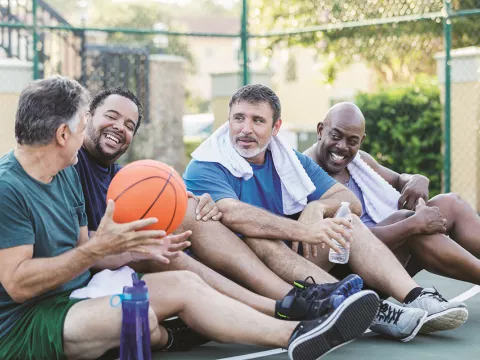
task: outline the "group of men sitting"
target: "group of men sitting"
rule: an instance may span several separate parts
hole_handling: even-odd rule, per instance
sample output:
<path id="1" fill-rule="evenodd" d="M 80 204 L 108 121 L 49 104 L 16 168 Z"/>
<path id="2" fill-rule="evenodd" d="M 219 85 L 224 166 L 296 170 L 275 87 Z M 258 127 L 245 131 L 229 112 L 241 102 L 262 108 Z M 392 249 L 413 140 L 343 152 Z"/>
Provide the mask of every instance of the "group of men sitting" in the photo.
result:
<path id="1" fill-rule="evenodd" d="M 15 123 L 16 148 L 0 158 L 0 359 L 93 359 L 114 354 L 120 345 L 122 309 L 110 306 L 110 297 L 130 284 L 133 271 L 141 273 L 150 294 L 149 320 L 152 350 L 184 350 L 211 340 L 228 343 L 244 343 L 287 348 L 292 359 L 316 359 L 339 346 L 362 335 L 368 327 L 377 334 L 407 342 L 418 334 L 454 329 L 464 324 L 469 314 L 464 303 L 446 301 L 434 288 L 421 288 L 411 277 L 423 269 L 456 279 L 480 284 L 480 220 L 475 211 L 456 194 L 443 194 L 429 199 L 429 179 L 420 175 L 399 174 L 380 165 L 371 155 L 359 150 L 365 136 L 365 120 L 360 109 L 352 103 L 335 104 L 317 126 L 317 142 L 303 154 L 293 150 L 278 134 L 282 124 L 280 100 L 269 87 L 248 84 L 237 91 L 230 100 L 228 121 L 195 150 L 183 177 L 189 193 L 188 211 L 179 230 L 174 234 L 143 228 L 158 221 L 153 217 L 119 225 L 113 221 L 114 201 L 105 198 L 110 182 L 121 167 L 115 163 L 128 149 L 142 121 L 142 106 L 136 96 L 124 88 L 107 89 L 90 100 L 86 90 L 73 80 L 58 76 L 30 83 L 20 95 Z M 336 265 L 327 260 L 330 248 L 340 252 L 336 242 L 351 251 L 347 265 Z M 349 202 L 354 221 L 333 217 L 341 202 Z M 389 296 L 397 300 L 399 305 L 386 300 Z M 182 320 L 164 320 L 176 315 Z"/>

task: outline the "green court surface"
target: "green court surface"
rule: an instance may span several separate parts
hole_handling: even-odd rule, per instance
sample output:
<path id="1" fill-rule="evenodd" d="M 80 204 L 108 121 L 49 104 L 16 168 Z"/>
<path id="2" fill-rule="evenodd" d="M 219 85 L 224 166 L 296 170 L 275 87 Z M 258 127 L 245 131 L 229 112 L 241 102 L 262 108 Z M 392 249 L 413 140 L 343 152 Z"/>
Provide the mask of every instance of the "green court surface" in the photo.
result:
<path id="1" fill-rule="evenodd" d="M 467 304 L 469 312 L 469 319 L 464 326 L 456 330 L 427 335 L 419 335 L 408 344 L 382 338 L 371 333 L 366 333 L 360 338 L 340 348 L 324 357 L 324 359 L 339 360 L 353 359 L 358 360 L 384 359 L 393 360 L 406 360 L 410 359 L 419 360 L 433 359 L 438 360 L 461 360 L 480 359 L 480 294 L 480 287 L 471 284 L 440 277 L 426 272 L 422 272 L 414 278 L 422 287 L 430 287 L 435 286 L 440 293 L 448 299 L 458 298 Z M 222 359 L 239 360 L 256 359 L 285 360 L 289 358 L 285 351 L 264 347 L 240 345 L 226 345 L 212 342 L 189 352 L 167 353 L 155 353 L 152 358 L 156 360 L 183 359 Z"/>

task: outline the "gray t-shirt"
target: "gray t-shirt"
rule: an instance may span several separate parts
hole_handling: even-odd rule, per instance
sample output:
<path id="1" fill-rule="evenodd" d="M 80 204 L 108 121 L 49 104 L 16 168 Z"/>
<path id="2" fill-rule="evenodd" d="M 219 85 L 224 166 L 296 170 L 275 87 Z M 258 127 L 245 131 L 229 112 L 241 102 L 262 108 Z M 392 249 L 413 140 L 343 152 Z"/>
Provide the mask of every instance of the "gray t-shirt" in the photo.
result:
<path id="1" fill-rule="evenodd" d="M 362 214 L 360 218 L 363 223 L 368 227 L 370 228 L 376 226 L 376 222 L 370 217 L 366 210 L 363 194 L 360 188 L 351 175 L 349 180 L 345 186 L 355 194 L 360 201 L 362 206 Z"/>
<path id="2" fill-rule="evenodd" d="M 74 168 L 70 167 L 59 172 L 48 185 L 40 182 L 27 175 L 12 151 L 0 158 L 0 249 L 9 248 L 22 245 L 33 245 L 33 258 L 47 258 L 59 255 L 74 248 L 79 237 L 80 227 L 87 225 L 87 220 L 83 194 L 78 176 Z M 0 283 L 0 338 L 4 337 L 26 310 L 42 299 L 54 296 L 59 293 L 70 292 L 87 284 L 91 272 L 87 271 L 76 278 L 57 288 L 21 304 L 15 303 Z"/>

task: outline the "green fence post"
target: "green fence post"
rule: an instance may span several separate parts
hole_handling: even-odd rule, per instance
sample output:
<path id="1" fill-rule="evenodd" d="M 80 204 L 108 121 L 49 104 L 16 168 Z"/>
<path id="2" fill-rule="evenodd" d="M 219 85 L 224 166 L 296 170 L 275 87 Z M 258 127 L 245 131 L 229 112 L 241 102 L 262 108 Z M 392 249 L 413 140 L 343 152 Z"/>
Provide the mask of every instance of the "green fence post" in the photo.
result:
<path id="1" fill-rule="evenodd" d="M 445 54 L 445 104 L 444 108 L 445 128 L 444 141 L 445 145 L 444 164 L 444 182 L 445 192 L 451 192 L 451 48 L 452 44 L 451 21 L 450 17 L 451 9 L 451 0 L 444 0 L 444 5 L 445 15 L 443 21 L 444 32 Z"/>
<path id="2" fill-rule="evenodd" d="M 32 0 L 32 6 L 33 36 L 33 76 L 34 80 L 39 79 L 40 75 L 39 74 L 39 61 L 37 47 L 38 42 L 37 21 L 37 0 Z"/>
<path id="3" fill-rule="evenodd" d="M 248 0 L 242 0 L 242 7 L 241 30 L 241 43 L 243 59 L 243 85 L 249 84 L 249 66 L 248 43 L 249 39 L 248 26 Z"/>

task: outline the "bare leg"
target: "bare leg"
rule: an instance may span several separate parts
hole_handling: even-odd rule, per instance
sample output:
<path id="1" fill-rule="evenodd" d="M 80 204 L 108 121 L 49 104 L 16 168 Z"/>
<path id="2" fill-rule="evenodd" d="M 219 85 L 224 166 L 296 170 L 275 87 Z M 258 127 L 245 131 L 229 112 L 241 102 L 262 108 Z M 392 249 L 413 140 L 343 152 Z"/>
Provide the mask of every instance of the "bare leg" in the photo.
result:
<path id="1" fill-rule="evenodd" d="M 450 193 L 448 194 L 442 194 L 435 197 L 430 200 L 427 205 L 439 207 L 440 211 L 447 220 L 447 224 L 446 227 L 450 237 L 468 251 L 478 258 L 480 258 L 480 218 L 471 206 L 455 193 Z"/>
<path id="2" fill-rule="evenodd" d="M 69 359 L 96 359 L 110 349 L 115 348 L 120 346 L 120 339 L 122 323 L 122 307 L 113 308 L 110 304 L 110 297 L 102 297 L 104 298 L 91 299 L 82 301 L 76 304 L 68 311 L 64 325 L 64 351 Z M 151 337 L 151 344 L 153 348 L 159 348 L 165 346 L 168 339 L 168 335 L 165 329 L 159 326 L 154 310 L 150 307 L 149 312 L 149 321 Z"/>
<path id="3" fill-rule="evenodd" d="M 353 271 L 362 277 L 365 283 L 374 288 L 393 297 L 402 302 L 408 293 L 414 288 L 418 286 L 412 278 L 408 274 L 392 252 L 377 238 L 373 234 L 361 221 L 357 216 L 353 216 L 353 228 L 354 240 L 351 245 L 349 265 Z M 319 253 L 320 267 L 328 261 L 328 249 L 322 249 Z"/>
<path id="4" fill-rule="evenodd" d="M 275 301 L 266 297 L 254 293 L 248 290 L 204 265 L 186 254 L 182 253 L 178 258 L 172 260 L 170 264 L 165 264 L 154 261 L 150 262 L 149 273 L 153 273 L 162 271 L 183 270 L 188 270 L 198 275 L 210 286 L 221 293 L 245 304 L 269 316 L 274 316 L 275 308 Z"/>
<path id="5" fill-rule="evenodd" d="M 149 289 L 150 301 L 153 312 L 149 319 L 152 329 L 152 344 L 160 345 L 162 337 L 157 322 L 177 313 L 188 326 L 208 337 L 220 342 L 254 344 L 268 346 L 287 347 L 289 339 L 298 322 L 289 322 L 275 319 L 263 314 L 212 289 L 199 277 L 191 272 L 176 271 L 144 275 L 144 279 Z M 71 308 L 67 315 L 64 328 L 65 351 L 68 357 L 75 358 L 96 358 L 111 348 L 119 346 L 122 314 L 120 308 L 112 308 L 109 304 L 109 297 L 82 301 Z"/>
<path id="6" fill-rule="evenodd" d="M 197 258 L 203 263 L 209 267 L 244 285 L 255 292 L 272 299 L 279 300 L 283 298 L 293 286 L 284 281 L 273 272 L 264 264 L 260 260 L 241 239 L 221 223 L 214 221 L 197 221 L 195 218 L 195 211 L 196 201 L 189 198 L 189 206 L 181 230 L 192 230 L 193 233 L 191 237 L 192 247 Z"/>
<path id="7" fill-rule="evenodd" d="M 144 279 L 148 285 L 151 298 L 151 305 L 160 320 L 176 313 L 188 325 L 196 331 L 219 342 L 258 344 L 258 345 L 287 347 L 289 338 L 298 323 L 278 320 L 260 313 L 253 309 L 224 295 L 209 287 L 201 278 L 190 272 L 165 272 L 167 273 L 151 274 L 145 275 Z"/>
<path id="8" fill-rule="evenodd" d="M 430 272 L 451 278 L 477 284 L 480 284 L 480 260 L 479 260 L 451 239 L 443 234 L 435 234 L 437 235 L 414 236 L 408 240 L 408 245 L 412 255 L 412 260 L 419 264 L 425 269 Z"/>
<path id="9" fill-rule="evenodd" d="M 423 269 L 444 276 L 464 281 L 480 284 L 480 261 L 449 237 L 442 234 L 436 234 L 434 235 L 418 235 L 410 237 L 400 248 L 396 249 L 395 253 L 399 258 L 399 254 L 405 258 L 404 254 L 411 254 L 412 256 L 406 267 L 410 270 L 414 269 L 414 274 Z M 463 207 L 462 201 L 451 195 L 439 195 L 432 200 L 431 206 L 436 206 L 440 205 L 444 207 L 442 211 L 455 212 L 455 206 Z M 388 225 L 404 219 L 414 213 L 407 211 L 398 211 L 377 225 Z M 447 229 L 452 229 L 454 225 L 454 220 L 447 224 Z M 453 218 L 459 215 L 454 214 Z"/>
<path id="10" fill-rule="evenodd" d="M 274 272 L 287 282 L 292 283 L 296 280 L 302 280 L 311 275 L 317 283 L 332 283 L 338 281 L 321 268 L 291 250 L 284 242 L 261 239 L 245 238 L 245 242 L 260 259 Z"/>

